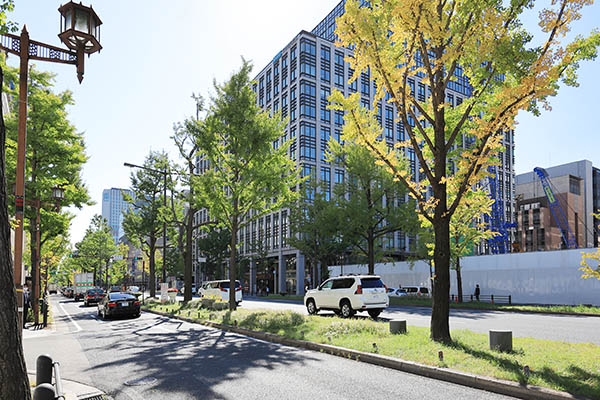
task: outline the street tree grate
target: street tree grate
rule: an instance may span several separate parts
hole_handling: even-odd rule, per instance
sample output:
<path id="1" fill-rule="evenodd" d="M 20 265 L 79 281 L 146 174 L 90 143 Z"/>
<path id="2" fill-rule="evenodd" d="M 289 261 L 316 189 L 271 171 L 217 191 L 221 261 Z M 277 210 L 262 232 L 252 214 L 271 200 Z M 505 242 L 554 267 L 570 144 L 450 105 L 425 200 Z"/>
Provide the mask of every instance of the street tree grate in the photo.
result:
<path id="1" fill-rule="evenodd" d="M 150 385 L 155 383 L 156 381 L 157 383 L 157 379 L 153 377 L 144 377 L 142 378 L 134 379 L 126 381 L 124 385 L 131 386 Z"/>

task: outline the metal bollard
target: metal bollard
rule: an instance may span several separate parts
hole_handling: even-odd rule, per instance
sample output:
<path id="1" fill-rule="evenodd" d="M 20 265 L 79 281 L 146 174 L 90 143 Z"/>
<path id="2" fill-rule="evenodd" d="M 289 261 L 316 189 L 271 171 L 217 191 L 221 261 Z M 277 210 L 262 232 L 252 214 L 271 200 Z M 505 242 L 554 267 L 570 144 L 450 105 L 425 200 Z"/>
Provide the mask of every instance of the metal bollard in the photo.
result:
<path id="1" fill-rule="evenodd" d="M 53 386 L 49 383 L 44 383 L 35 387 L 33 396 L 33 400 L 55 400 L 56 394 Z"/>
<path id="2" fill-rule="evenodd" d="M 45 354 L 37 357 L 36 363 L 36 384 L 38 385 L 46 383 L 51 384 L 52 382 L 53 361 L 50 355 Z"/>

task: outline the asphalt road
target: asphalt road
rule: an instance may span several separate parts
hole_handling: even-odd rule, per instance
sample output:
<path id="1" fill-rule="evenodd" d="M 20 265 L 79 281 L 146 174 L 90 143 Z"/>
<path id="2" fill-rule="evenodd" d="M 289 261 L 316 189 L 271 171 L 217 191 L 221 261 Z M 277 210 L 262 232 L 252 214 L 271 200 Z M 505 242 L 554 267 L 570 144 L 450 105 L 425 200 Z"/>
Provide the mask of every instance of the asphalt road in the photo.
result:
<path id="1" fill-rule="evenodd" d="M 570 316 L 562 315 L 540 314 L 516 313 L 481 310 L 462 310 L 450 309 L 450 330 L 457 330 L 466 329 L 476 332 L 487 333 L 491 330 L 511 330 L 514 337 L 526 337 L 576 343 L 592 343 L 600 345 L 600 317 Z M 405 319 L 408 325 L 430 327 L 431 308 L 422 307 L 407 307 L 390 307 L 380 315 L 380 318 L 391 319 Z M 301 303 L 290 301 L 265 301 L 259 298 L 245 298 L 242 303 L 242 307 L 247 308 L 288 309 L 307 314 L 306 309 Z M 358 313 L 357 316 L 364 316 L 368 317 L 368 313 Z M 333 314 L 330 312 L 322 311 L 320 315 Z"/>
<path id="2" fill-rule="evenodd" d="M 274 344 L 194 324 L 187 323 L 144 312 L 140 318 L 102 321 L 97 318 L 95 307 L 87 308 L 61 296 L 52 296 L 56 330 L 29 337 L 24 342 L 29 370 L 35 351 L 45 349 L 61 362 L 62 377 L 97 387 L 119 400 L 160 399 L 352 399 L 388 398 L 425 399 L 509 399 L 499 395 L 316 352 Z M 147 378 L 146 385 L 128 386 L 125 381 Z"/>

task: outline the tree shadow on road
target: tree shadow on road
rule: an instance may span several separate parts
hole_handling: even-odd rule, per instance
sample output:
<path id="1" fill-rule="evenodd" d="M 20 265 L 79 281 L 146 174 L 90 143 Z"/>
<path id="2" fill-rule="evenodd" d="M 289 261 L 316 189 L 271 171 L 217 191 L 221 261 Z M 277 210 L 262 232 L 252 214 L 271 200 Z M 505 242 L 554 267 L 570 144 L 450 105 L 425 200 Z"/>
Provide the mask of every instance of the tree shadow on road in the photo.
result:
<path id="1" fill-rule="evenodd" d="M 100 362 L 92 366 L 90 373 L 102 370 L 107 372 L 116 369 L 125 369 L 131 372 L 130 380 L 153 376 L 157 381 L 147 388 L 139 387 L 137 390 L 142 396 L 146 390 L 168 393 L 169 398 L 174 398 L 178 394 L 185 398 L 223 398 L 217 387 L 243 378 L 250 372 L 264 372 L 287 366 L 301 364 L 317 359 L 301 351 L 253 339 L 240 335 L 197 325 L 185 324 L 184 330 L 180 330 L 182 323 L 165 317 L 159 317 L 151 320 L 120 321 L 110 330 L 116 334 L 108 338 L 112 343 L 107 346 L 105 341 L 100 345 L 91 341 L 92 346 L 86 348 L 91 352 L 97 354 Z M 116 395 L 123 390 L 123 382 L 106 382 L 110 388 L 109 394 Z M 260 397 L 261 388 L 257 388 L 257 393 L 247 397 Z"/>

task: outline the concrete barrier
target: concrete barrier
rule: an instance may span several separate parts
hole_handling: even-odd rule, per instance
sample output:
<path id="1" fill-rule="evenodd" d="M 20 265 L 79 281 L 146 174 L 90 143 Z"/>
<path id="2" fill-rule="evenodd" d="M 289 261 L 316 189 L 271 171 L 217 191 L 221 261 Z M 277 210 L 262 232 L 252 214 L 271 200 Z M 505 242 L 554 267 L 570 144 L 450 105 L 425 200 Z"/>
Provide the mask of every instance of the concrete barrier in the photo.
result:
<path id="1" fill-rule="evenodd" d="M 512 341 L 512 331 L 502 330 L 489 330 L 489 337 L 490 349 L 505 352 L 509 352 L 513 350 Z"/>
<path id="2" fill-rule="evenodd" d="M 407 332 L 406 321 L 407 320 L 390 320 L 389 324 L 390 328 L 390 333 L 394 334 L 405 333 Z"/>

